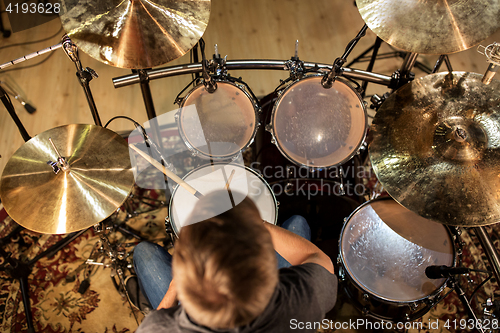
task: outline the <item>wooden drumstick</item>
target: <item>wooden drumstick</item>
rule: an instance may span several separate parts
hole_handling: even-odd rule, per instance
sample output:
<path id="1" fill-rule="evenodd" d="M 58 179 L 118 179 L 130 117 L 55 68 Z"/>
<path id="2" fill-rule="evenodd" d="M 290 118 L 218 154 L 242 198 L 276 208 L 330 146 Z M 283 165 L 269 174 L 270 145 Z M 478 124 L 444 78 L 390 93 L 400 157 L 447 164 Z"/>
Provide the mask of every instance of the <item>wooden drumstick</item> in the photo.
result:
<path id="1" fill-rule="evenodd" d="M 132 149 L 144 158 L 151 164 L 165 175 L 176 183 L 181 186 L 196 197 L 200 199 L 203 195 L 175 174 L 166 168 L 160 163 L 132 144 L 128 144 Z"/>
<path id="2" fill-rule="evenodd" d="M 226 183 L 225 188 L 228 192 L 229 196 L 232 206 L 233 207 L 235 207 L 235 204 L 234 199 L 232 195 L 232 193 L 229 187 L 230 185 L 230 183 L 235 172 L 235 169 L 233 169 Z M 224 169 L 223 170 L 224 172 Z"/>
<path id="3" fill-rule="evenodd" d="M 235 170 L 233 169 L 225 186 L 225 189 L 229 190 L 230 183 L 235 172 Z"/>

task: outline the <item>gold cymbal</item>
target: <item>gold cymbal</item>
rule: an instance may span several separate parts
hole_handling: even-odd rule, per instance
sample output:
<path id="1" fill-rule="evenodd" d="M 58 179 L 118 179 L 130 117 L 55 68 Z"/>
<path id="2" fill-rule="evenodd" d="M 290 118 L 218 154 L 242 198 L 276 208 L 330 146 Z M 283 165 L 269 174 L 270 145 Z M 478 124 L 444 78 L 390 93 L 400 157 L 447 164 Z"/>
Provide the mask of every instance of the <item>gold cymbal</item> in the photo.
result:
<path id="1" fill-rule="evenodd" d="M 136 69 L 149 68 L 167 63 L 184 55 L 196 44 L 203 34 L 209 21 L 211 4 L 210 0 L 178 0 L 174 1 L 160 0 L 145 1 L 141 0 L 126 0 L 122 1 L 62 0 L 60 16 L 62 24 L 69 37 L 81 50 L 97 60 L 115 67 Z"/>
<path id="2" fill-rule="evenodd" d="M 368 26 L 376 35 L 389 44 L 406 51 L 424 54 L 450 54 L 468 49 L 478 44 L 494 33 L 500 26 L 500 0 L 470 0 L 466 1 L 450 0 L 426 1 L 418 0 L 356 0 L 357 7 L 363 19 Z"/>
<path id="3" fill-rule="evenodd" d="M 61 234 L 82 230 L 102 221 L 108 217 L 123 204 L 131 191 L 134 181 L 127 142 L 117 134 L 100 126 L 79 124 L 62 126 L 48 130 L 32 138 L 17 150 L 7 163 L 3 172 L 0 185 L 0 197 L 7 212 L 17 223 L 32 231 L 49 234 Z M 53 141 L 54 145 L 70 166 L 67 171 L 61 170 L 56 174 L 48 161 L 56 162 L 59 156 L 51 144 L 49 138 Z"/>
<path id="4" fill-rule="evenodd" d="M 417 79 L 403 86 L 386 99 L 376 114 L 371 129 L 372 141 L 369 146 L 369 152 L 374 171 L 387 192 L 402 205 L 424 217 L 443 224 L 471 227 L 493 224 L 500 221 L 500 81 L 494 79 L 489 86 L 481 83 L 482 75 L 472 73 L 454 72 L 434 74 Z"/>

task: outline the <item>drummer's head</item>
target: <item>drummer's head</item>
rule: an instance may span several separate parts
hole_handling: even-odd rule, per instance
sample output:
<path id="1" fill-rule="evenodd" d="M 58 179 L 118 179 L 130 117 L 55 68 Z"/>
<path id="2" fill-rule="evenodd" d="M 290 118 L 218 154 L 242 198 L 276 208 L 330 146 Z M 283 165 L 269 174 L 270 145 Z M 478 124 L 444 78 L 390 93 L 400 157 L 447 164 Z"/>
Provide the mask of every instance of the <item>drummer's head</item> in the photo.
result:
<path id="1" fill-rule="evenodd" d="M 264 225 L 257 208 L 251 199 L 246 198 L 233 208 L 216 216 L 183 227 L 176 242 L 173 260 L 173 270 L 179 299 L 189 316 L 198 324 L 212 328 L 231 328 L 248 324 L 260 314 L 268 304 L 277 284 L 278 278 L 277 261 L 270 234 Z M 228 199 L 228 191 L 219 191 L 205 196 L 198 201 L 190 221 L 199 221 L 196 216 L 207 216 L 221 201 Z"/>

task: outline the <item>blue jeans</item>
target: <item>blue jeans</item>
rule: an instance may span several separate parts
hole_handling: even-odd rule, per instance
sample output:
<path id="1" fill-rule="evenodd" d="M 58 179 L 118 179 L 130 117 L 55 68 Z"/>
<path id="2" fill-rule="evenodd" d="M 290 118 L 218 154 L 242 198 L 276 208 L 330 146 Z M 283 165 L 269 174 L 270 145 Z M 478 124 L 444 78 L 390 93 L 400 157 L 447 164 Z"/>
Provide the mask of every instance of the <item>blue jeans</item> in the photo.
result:
<path id="1" fill-rule="evenodd" d="M 133 255 L 133 262 L 135 271 L 138 277 L 140 289 L 149 301 L 154 310 L 157 308 L 167 291 L 172 279 L 172 256 L 162 247 L 156 244 L 148 242 L 141 242 L 135 247 Z M 306 220 L 302 216 L 294 215 L 283 223 L 282 227 L 308 240 L 312 239 L 310 228 Z M 278 269 L 292 266 L 283 257 L 276 252 L 278 263 Z"/>

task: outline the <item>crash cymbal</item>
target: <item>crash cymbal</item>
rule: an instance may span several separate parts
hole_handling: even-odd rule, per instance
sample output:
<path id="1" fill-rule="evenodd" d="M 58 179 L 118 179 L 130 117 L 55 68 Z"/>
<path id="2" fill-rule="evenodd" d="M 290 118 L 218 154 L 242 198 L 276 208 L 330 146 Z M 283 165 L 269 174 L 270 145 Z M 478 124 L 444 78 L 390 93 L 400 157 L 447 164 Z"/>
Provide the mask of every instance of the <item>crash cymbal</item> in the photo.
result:
<path id="1" fill-rule="evenodd" d="M 196 44 L 203 34 L 207 26 L 210 15 L 210 0 L 178 0 L 174 1 L 160 0 L 147 1 L 139 0 L 130 0 L 118 1 L 62 0 L 60 16 L 62 24 L 69 37 L 81 50 L 97 60 L 115 67 L 136 69 L 149 68 L 161 65 L 180 57 L 186 53 Z"/>
<path id="2" fill-rule="evenodd" d="M 389 44 L 406 51 L 424 54 L 450 54 L 468 49 L 484 40 L 495 32 L 500 26 L 500 0 L 471 0 L 467 1 L 451 0 L 425 1 L 419 0 L 356 0 L 357 7 L 363 19 L 368 26 L 376 35 Z"/>
<path id="3" fill-rule="evenodd" d="M 116 133 L 98 126 L 81 124 L 57 127 L 37 135 L 20 147 L 8 161 L 3 172 L 0 185 L 0 196 L 7 213 L 18 223 L 29 230 L 49 234 L 61 234 L 82 230 L 102 221 L 113 213 L 126 199 L 131 191 L 134 181 L 127 142 Z M 56 162 L 59 158 L 50 141 L 50 137 L 54 145 L 68 164 L 68 170 L 60 170 L 56 175 L 48 161 Z"/>
<path id="4" fill-rule="evenodd" d="M 387 192 L 402 205 L 424 217 L 443 224 L 472 227 L 492 224 L 500 222 L 500 81 L 494 79 L 489 86 L 481 83 L 482 75 L 462 72 L 433 74 L 417 79 L 403 86 L 387 98 L 377 112 L 371 128 L 372 141 L 369 146 L 369 153 L 374 171 Z"/>

